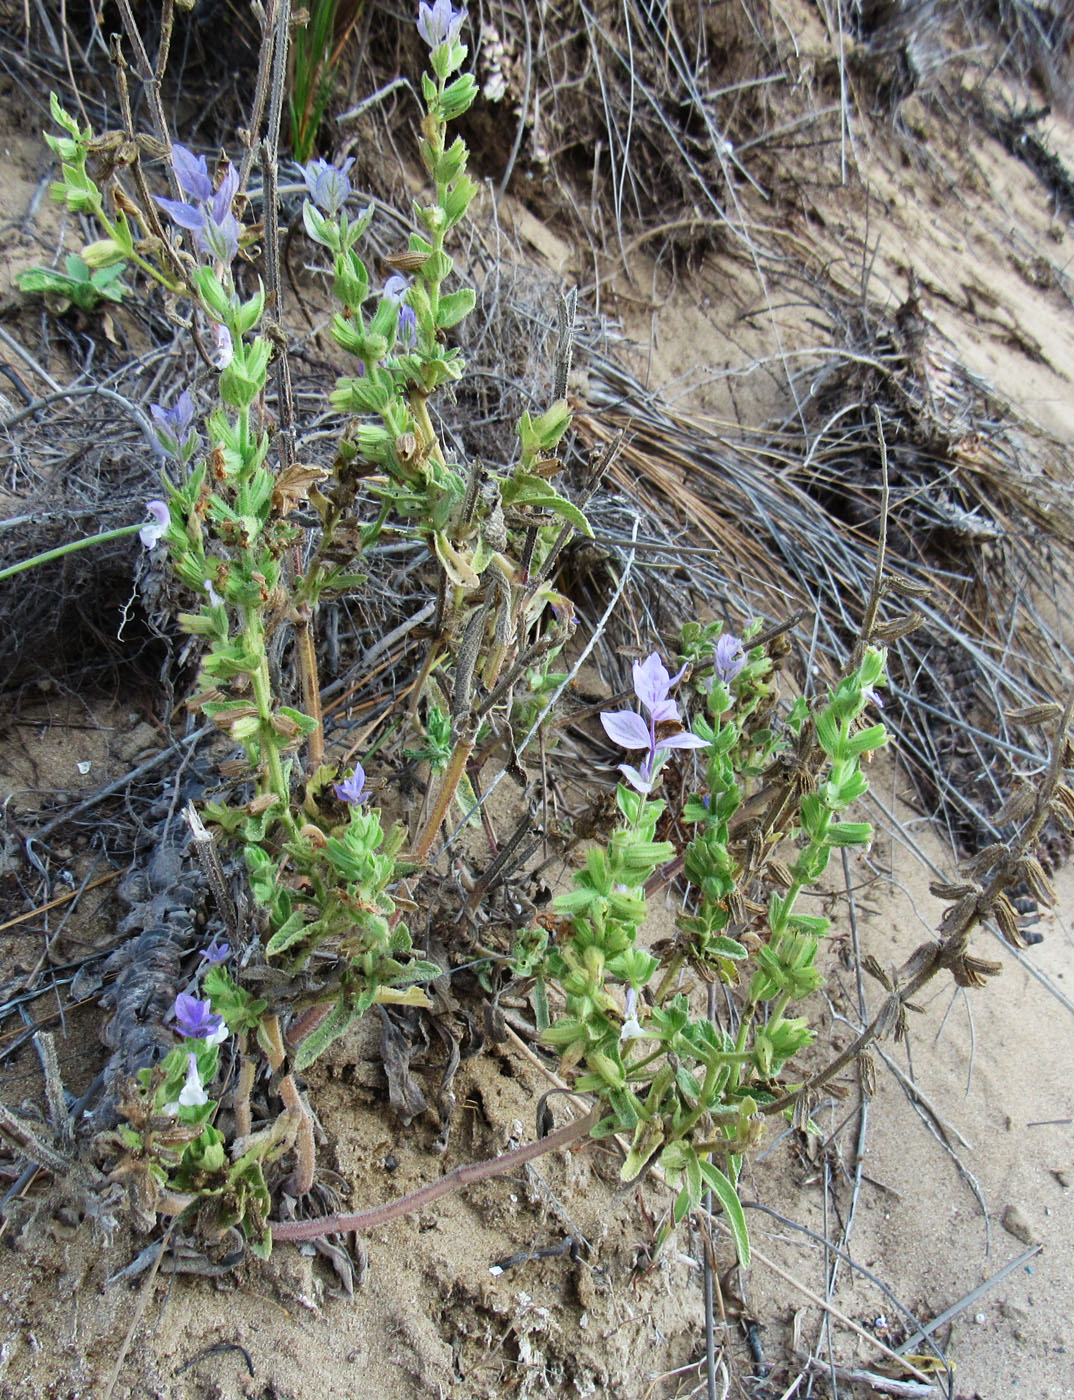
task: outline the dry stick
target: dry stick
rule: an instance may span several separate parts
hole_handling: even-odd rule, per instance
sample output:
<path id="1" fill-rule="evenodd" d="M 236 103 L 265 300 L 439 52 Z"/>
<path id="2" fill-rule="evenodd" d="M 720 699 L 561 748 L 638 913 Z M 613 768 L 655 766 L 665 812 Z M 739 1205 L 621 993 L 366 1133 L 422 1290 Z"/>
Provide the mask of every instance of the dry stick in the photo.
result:
<path id="1" fill-rule="evenodd" d="M 755 1245 L 751 1245 L 751 1258 L 757 1260 L 835 1320 L 848 1328 L 903 1369 L 927 1384 L 931 1383 L 929 1376 L 825 1300 L 813 1292 L 760 1251 Z M 703 1212 L 707 1219 L 733 1238 L 730 1228 L 720 1217 Z"/>
<path id="2" fill-rule="evenodd" d="M 932 1333 L 972 1305 L 982 1296 L 1011 1273 L 1023 1266 L 1043 1250 L 1043 1245 L 1036 1244 L 1020 1255 L 1009 1261 L 992 1275 L 903 1342 L 897 1349 L 901 1355 L 929 1338 Z"/>
<path id="3" fill-rule="evenodd" d="M 123 871 L 114 870 L 105 874 L 76 890 L 71 890 L 8 920 L 0 925 L 0 933 L 29 920 L 40 916 L 59 906 L 78 898 L 82 893 L 90 891 L 119 878 Z"/>
<path id="4" fill-rule="evenodd" d="M 181 274 L 182 270 L 160 220 L 157 206 L 150 194 L 142 165 L 141 156 L 139 152 L 131 167 L 140 202 L 140 207 L 148 221 L 146 231 L 159 240 L 162 249 L 173 270 Z M 113 35 L 109 50 L 114 71 L 117 96 L 127 138 L 138 152 L 135 139 L 136 134 L 127 78 L 127 64 L 123 55 L 120 37 Z M 164 64 L 158 51 L 157 76 L 162 74 L 170 39 L 170 15 L 161 39 Z"/>
<path id="5" fill-rule="evenodd" d="M 151 1297 L 155 1282 L 175 1222 L 168 1229 L 140 1291 L 130 1324 L 121 1344 L 116 1360 L 108 1379 L 101 1393 L 100 1400 L 110 1400 L 136 1331 L 141 1322 Z"/>
<path id="6" fill-rule="evenodd" d="M 246 189 L 253 163 L 257 134 L 260 130 L 273 67 L 275 20 L 275 4 L 270 0 L 266 11 L 261 14 L 262 38 L 258 59 L 258 68 L 253 101 L 248 127 L 243 135 L 245 148 L 241 164 L 238 192 L 242 195 Z"/>
<path id="7" fill-rule="evenodd" d="M 269 314 L 266 330 L 275 347 L 273 369 L 277 400 L 277 433 L 282 471 L 287 472 L 295 463 L 295 421 L 293 391 L 286 335 L 283 325 L 283 288 L 280 272 L 280 252 L 278 214 L 278 150 L 289 35 L 290 0 L 279 0 L 275 15 L 274 46 L 267 132 L 261 147 L 264 252 Z M 303 709 L 317 723 L 308 740 L 309 767 L 314 771 L 324 763 L 325 753 L 323 721 L 320 699 L 313 612 L 305 602 L 295 610 L 296 659 L 302 687 Z M 302 571 L 301 548 L 295 547 L 292 566 L 296 575 Z"/>
<path id="8" fill-rule="evenodd" d="M 465 1186 L 503 1175 L 548 1152 L 566 1146 L 589 1133 L 598 1121 L 599 1108 L 595 1105 L 588 1114 L 532 1143 L 483 1162 L 463 1165 L 442 1177 L 394 1201 L 356 1213 L 332 1215 L 312 1220 L 269 1223 L 274 1241 L 299 1241 L 315 1239 L 327 1234 L 370 1230 L 413 1212 Z"/>
<path id="9" fill-rule="evenodd" d="M 136 71 L 144 89 L 149 106 L 151 121 L 156 139 L 164 149 L 170 152 L 172 144 L 167 125 L 160 96 L 162 70 L 158 73 L 150 63 L 129 0 L 117 0 L 125 32 L 134 54 Z M 183 202 L 184 198 L 173 164 L 170 160 L 165 163 L 165 171 L 173 200 Z M 168 40 L 162 35 L 163 56 L 166 62 Z"/>
<path id="10" fill-rule="evenodd" d="M 981 965 L 966 953 L 971 928 L 991 913 L 1004 890 L 1010 885 L 1021 855 L 1033 848 L 1050 813 L 1050 805 L 1063 772 L 1063 760 L 1068 743 L 1066 735 L 1074 715 L 1074 692 L 1063 709 L 1048 768 L 1040 784 L 1035 811 L 1021 831 L 1014 848 L 992 868 L 986 886 L 950 905 L 943 921 L 948 925 L 941 940 L 920 945 L 899 971 L 908 981 L 888 996 L 875 1017 L 844 1052 L 795 1091 L 761 1107 L 760 1113 L 769 1116 L 806 1101 L 809 1094 L 842 1071 L 874 1040 L 897 1025 L 909 1000 L 944 968 L 970 979 L 965 985 L 973 985 L 973 978 L 999 970 L 999 965 Z"/>

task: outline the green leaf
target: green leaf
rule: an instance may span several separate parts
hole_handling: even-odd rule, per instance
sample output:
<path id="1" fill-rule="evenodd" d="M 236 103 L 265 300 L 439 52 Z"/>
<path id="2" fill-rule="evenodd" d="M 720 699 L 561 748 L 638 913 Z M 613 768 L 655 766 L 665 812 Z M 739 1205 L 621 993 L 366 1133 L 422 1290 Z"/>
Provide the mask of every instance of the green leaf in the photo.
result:
<path id="1" fill-rule="evenodd" d="M 301 1072 L 311 1064 L 336 1040 L 344 1034 L 356 1016 L 356 1011 L 351 1006 L 345 993 L 339 999 L 321 1024 L 307 1037 L 299 1043 L 292 1058 L 294 1072 Z"/>
<path id="2" fill-rule="evenodd" d="M 830 845 L 837 847 L 859 846 L 866 845 L 873 839 L 873 828 L 869 822 L 833 822 L 829 825 L 826 835 L 826 839 Z"/>
<path id="3" fill-rule="evenodd" d="M 700 1163 L 701 1174 L 719 1201 L 725 1214 L 735 1242 L 737 1256 L 740 1266 L 744 1268 L 749 1266 L 751 1256 L 747 1225 L 742 1206 L 736 1191 L 730 1181 L 714 1164 L 704 1161 Z"/>
<path id="4" fill-rule="evenodd" d="M 437 323 L 443 329 L 452 328 L 468 315 L 475 308 L 476 296 L 472 289 L 466 288 L 441 297 L 437 313 Z"/>
<path id="5" fill-rule="evenodd" d="M 271 957 L 283 952 L 302 939 L 307 930 L 307 920 L 304 913 L 300 910 L 292 913 L 277 931 L 273 934 L 265 948 L 265 957 Z"/>

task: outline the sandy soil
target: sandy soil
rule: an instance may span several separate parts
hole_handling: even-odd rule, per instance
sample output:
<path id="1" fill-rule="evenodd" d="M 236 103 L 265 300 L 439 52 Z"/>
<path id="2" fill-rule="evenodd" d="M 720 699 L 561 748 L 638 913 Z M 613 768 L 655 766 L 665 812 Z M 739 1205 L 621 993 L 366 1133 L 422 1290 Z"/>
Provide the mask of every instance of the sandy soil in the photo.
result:
<path id="1" fill-rule="evenodd" d="M 326 1258 L 290 1246 L 215 1278 L 177 1275 L 110 1281 L 145 1243 L 121 1228 L 108 1241 L 38 1184 L 12 1207 L 0 1235 L 0 1397 L 144 1396 L 309 1399 L 580 1395 L 646 1400 L 705 1393 L 700 1238 L 690 1229 L 653 1269 L 644 1267 L 651 1220 L 664 1205 L 659 1186 L 619 1193 L 615 1156 L 595 1144 L 453 1197 L 360 1242 L 364 1278 L 349 1297 Z M 899 1305 L 927 1324 L 1014 1260 L 1018 1266 L 937 1330 L 964 1400 L 1067 1400 L 1074 1395 L 1074 1137 L 1070 1071 L 1074 1060 L 1074 877 L 1066 872 L 1058 915 L 1044 918 L 1045 942 L 1019 955 L 980 934 L 981 954 L 1003 959 L 1003 976 L 976 994 L 941 985 L 925 999 L 906 1046 L 882 1045 L 864 1122 L 856 1085 L 817 1112 L 822 1139 L 775 1133 L 750 1164 L 743 1194 L 786 1219 L 750 1211 L 758 1262 L 740 1279 L 718 1235 L 725 1395 L 832 1395 L 830 1365 L 843 1395 L 881 1393 L 846 1370 L 882 1371 L 885 1359 L 869 1338 L 896 1345 L 912 1330 Z M 912 98 L 904 131 L 858 130 L 848 187 L 839 187 L 836 156 L 785 203 L 809 202 L 812 245 L 833 276 L 859 277 L 864 249 L 872 256 L 871 289 L 901 303 L 913 270 L 928 314 L 947 347 L 1064 445 L 1074 436 L 1074 323 L 1066 274 L 1074 235 L 1035 175 L 994 141 L 968 138 L 964 112 L 936 113 Z M 355 1208 L 392 1198 L 462 1162 L 486 1157 L 533 1136 L 534 1102 L 548 1082 L 508 1044 L 465 1063 L 455 1084 L 460 1109 L 447 1155 L 433 1155 L 434 1123 L 400 1129 L 388 1110 L 374 1032 L 343 1041 L 309 1079 L 326 1140 L 321 1162 L 337 1174 L 340 1197 Z M 618 305 L 653 385 L 737 421 L 760 424 L 783 397 L 781 358 L 818 343 L 815 328 L 750 269 L 747 260 L 710 256 L 689 280 L 658 288 L 656 311 Z M 84 711 L 55 697 L 8 729 L 0 753 L 0 795 L 16 819 L 34 810 L 42 793 L 87 791 L 128 770 L 154 739 L 141 714 Z M 895 967 L 933 930 L 941 907 L 927 892 L 931 864 L 950 872 L 954 860 L 905 806 L 900 829 L 851 870 L 861 950 Z M 845 920 L 828 956 L 829 986 L 815 1008 L 823 1047 L 845 1045 L 861 1019 Z M 69 1089 L 77 1093 L 94 1067 L 96 1015 L 87 1007 L 51 1016 Z M 794 1381 L 822 1330 L 830 1259 L 823 1242 L 847 1231 L 850 1259 L 883 1281 L 894 1300 L 843 1263 L 830 1296 L 830 1346 L 814 1379 Z M 4 200 L 27 205 L 45 161 L 39 145 L 13 135 L 3 155 Z M 69 957 L 108 937 L 108 885 L 83 902 L 65 943 Z M 534 257 L 571 274 L 572 249 L 518 208 L 513 225 Z M 3 979 L 33 966 L 42 949 L 39 920 L 3 930 Z M 0 1096 L 15 1107 L 39 1095 L 36 1060 L 27 1046 L 4 1063 Z M 561 1241 L 566 1231 L 589 1241 L 589 1252 L 494 1269 L 508 1255 Z M 1074 126 L 1054 117 L 1048 140 L 1074 171 Z M 755 1379 L 747 1329 L 763 1351 L 768 1384 Z M 22 265 L 15 235 L 1 261 Z M 902 783 L 879 773 L 886 798 Z M 93 873 L 74 862 L 72 882 Z"/>

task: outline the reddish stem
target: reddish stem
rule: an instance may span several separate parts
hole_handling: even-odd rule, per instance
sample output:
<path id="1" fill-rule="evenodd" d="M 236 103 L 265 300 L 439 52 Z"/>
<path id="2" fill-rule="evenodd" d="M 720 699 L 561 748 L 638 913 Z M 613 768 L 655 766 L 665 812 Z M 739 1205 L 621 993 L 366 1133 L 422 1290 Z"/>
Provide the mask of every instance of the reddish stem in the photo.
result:
<path id="1" fill-rule="evenodd" d="M 532 1143 L 483 1162 L 462 1165 L 446 1175 L 405 1196 L 367 1210 L 351 1214 L 338 1214 L 305 1221 L 269 1222 L 274 1241 L 302 1241 L 337 1232 L 368 1231 L 399 1217 L 413 1212 L 462 1187 L 505 1174 L 546 1153 L 567 1145 L 590 1132 L 597 1122 L 599 1108 L 595 1106 L 588 1114 Z"/>

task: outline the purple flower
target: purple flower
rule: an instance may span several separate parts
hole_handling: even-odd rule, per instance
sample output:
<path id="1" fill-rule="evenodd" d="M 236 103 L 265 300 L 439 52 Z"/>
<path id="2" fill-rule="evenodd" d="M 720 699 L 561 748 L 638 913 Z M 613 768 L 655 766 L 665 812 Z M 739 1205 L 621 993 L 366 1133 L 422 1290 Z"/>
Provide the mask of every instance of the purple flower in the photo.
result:
<path id="1" fill-rule="evenodd" d="M 391 301 L 397 306 L 402 302 L 409 287 L 409 281 L 404 275 L 397 273 L 389 277 L 386 282 L 382 294 L 384 298 Z"/>
<path id="2" fill-rule="evenodd" d="M 209 1000 L 204 1001 L 185 993 L 179 993 L 175 1000 L 172 1013 L 177 1031 L 185 1038 L 205 1040 L 211 1044 L 217 1044 L 226 1039 L 227 1031 L 222 1018 L 212 1012 Z"/>
<path id="3" fill-rule="evenodd" d="M 192 199 L 201 202 L 209 201 L 213 194 L 213 185 L 207 169 L 206 156 L 196 156 L 186 147 L 175 142 L 172 147 L 172 165 L 182 191 Z"/>
<path id="4" fill-rule="evenodd" d="M 882 699 L 875 688 L 871 686 L 863 687 L 862 694 L 867 703 L 872 703 L 881 710 L 885 707 Z"/>
<path id="5" fill-rule="evenodd" d="M 188 390 L 183 390 L 173 408 L 166 409 L 157 404 L 151 405 L 150 412 L 155 422 L 160 426 L 165 428 L 177 438 L 184 435 L 192 424 L 195 410 L 192 398 Z"/>
<path id="6" fill-rule="evenodd" d="M 340 783 L 333 784 L 334 792 L 339 800 L 351 806 L 358 806 L 368 799 L 370 792 L 365 786 L 365 773 L 361 764 L 356 764 L 353 775 Z"/>
<path id="7" fill-rule="evenodd" d="M 680 723 L 679 707 L 669 696 L 670 689 L 683 675 L 685 667 L 672 678 L 656 652 L 645 661 L 633 663 L 634 692 L 648 713 L 648 722 L 635 711 L 602 712 L 600 716 L 603 727 L 613 742 L 628 750 L 644 749 L 648 751 L 640 769 L 624 764 L 619 767 L 626 778 L 639 792 L 648 793 L 652 790 L 656 774 L 667 750 L 706 747 L 709 742 L 683 730 L 657 739 L 656 724 Z"/>
<path id="8" fill-rule="evenodd" d="M 195 411 L 194 403 L 189 391 L 184 390 L 173 407 L 167 410 L 158 404 L 150 404 L 150 413 L 157 428 L 158 445 L 165 455 L 188 460 L 197 446 L 197 434 L 191 432 Z"/>
<path id="9" fill-rule="evenodd" d="M 467 17 L 466 8 L 455 11 L 449 0 L 435 0 L 431 6 L 423 1 L 419 6 L 418 31 L 421 37 L 432 50 L 436 50 L 444 44 L 457 42 L 463 25 Z"/>
<path id="10" fill-rule="evenodd" d="M 718 681 L 728 684 L 742 671 L 747 663 L 747 658 L 743 644 L 740 639 L 729 633 L 720 634 L 715 644 L 714 665 L 714 677 Z"/>
<path id="11" fill-rule="evenodd" d="M 313 203 L 328 216 L 335 217 L 350 195 L 352 189 L 347 173 L 354 163 L 354 157 L 348 157 L 341 166 L 336 166 L 323 159 L 317 159 L 301 167 L 304 179 Z"/>
<path id="12" fill-rule="evenodd" d="M 409 345 L 413 345 L 417 338 L 417 317 L 413 309 L 404 300 L 410 285 L 406 277 L 400 274 L 394 274 L 387 280 L 382 294 L 384 298 L 398 307 L 398 322 L 397 331 L 398 339 Z"/>
<path id="13" fill-rule="evenodd" d="M 222 371 L 230 365 L 234 356 L 234 347 L 230 331 L 223 323 L 214 322 L 212 326 L 213 346 L 213 351 L 210 357 L 215 368 Z"/>
<path id="14" fill-rule="evenodd" d="M 155 197 L 156 202 L 178 226 L 194 233 L 196 246 L 220 262 L 229 266 L 238 252 L 239 224 L 231 210 L 231 205 L 238 188 L 239 176 L 233 165 L 227 164 L 219 189 L 213 192 L 204 157 L 196 157 L 183 146 L 173 145 L 173 167 L 183 191 L 198 202 L 190 203 Z"/>
<path id="15" fill-rule="evenodd" d="M 139 538 L 144 548 L 151 550 L 156 546 L 161 538 L 166 532 L 170 523 L 170 513 L 167 505 L 163 500 L 156 499 L 146 502 L 146 508 L 153 517 L 153 521 L 143 525 L 139 531 Z"/>
<path id="16" fill-rule="evenodd" d="M 230 945 L 225 941 L 213 940 L 207 948 L 201 950 L 199 956 L 209 966 L 216 965 L 224 962 L 230 956 Z"/>

